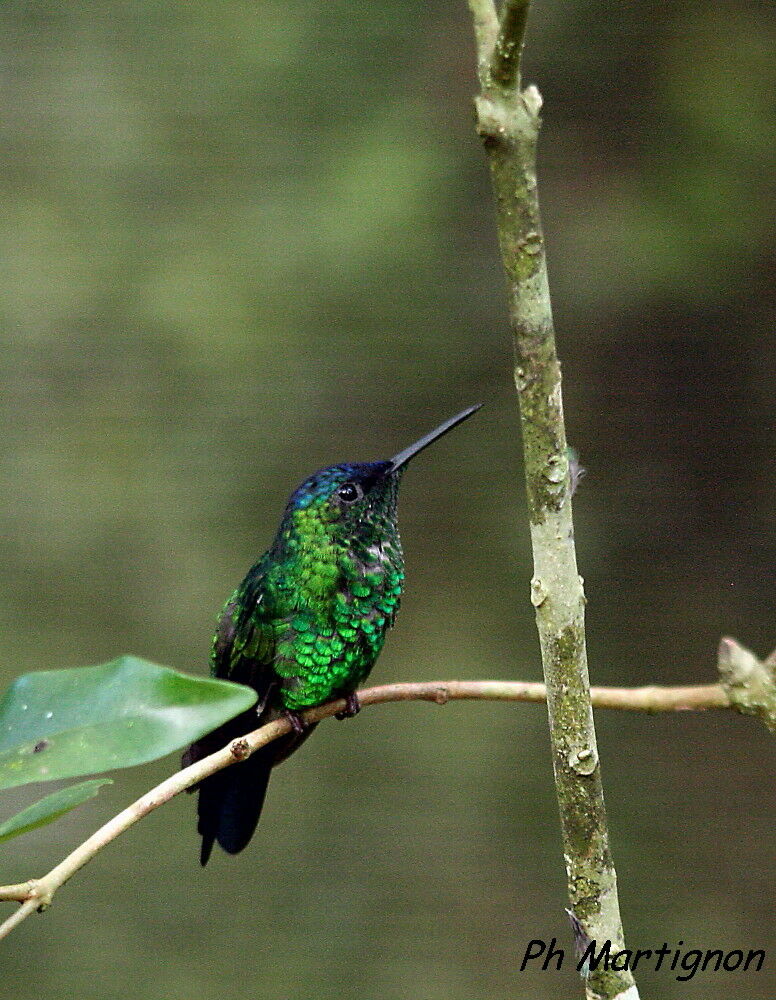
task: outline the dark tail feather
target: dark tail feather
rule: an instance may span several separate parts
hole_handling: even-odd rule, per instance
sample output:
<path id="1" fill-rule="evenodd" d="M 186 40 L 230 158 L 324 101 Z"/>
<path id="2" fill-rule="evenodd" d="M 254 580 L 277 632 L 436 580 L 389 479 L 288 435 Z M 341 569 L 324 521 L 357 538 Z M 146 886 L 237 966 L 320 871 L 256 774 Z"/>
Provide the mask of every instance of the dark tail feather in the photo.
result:
<path id="1" fill-rule="evenodd" d="M 198 814 L 198 831 L 202 837 L 200 860 L 202 865 L 206 865 L 216 840 L 228 853 L 236 853 L 242 850 L 250 840 L 257 826 L 277 748 L 270 743 L 243 761 L 231 765 L 205 779 L 191 791 L 199 791 Z M 194 743 L 183 755 L 182 766 L 187 766 L 226 746 L 229 742 L 256 728 L 263 721 L 252 708 Z"/>
<path id="2" fill-rule="evenodd" d="M 202 838 L 200 861 L 203 866 L 207 864 L 215 841 L 229 854 L 237 854 L 248 844 L 254 833 L 260 817 L 271 771 L 274 765 L 283 761 L 303 743 L 315 728 L 315 723 L 302 734 L 292 733 L 259 749 L 245 760 L 229 766 L 205 779 L 189 791 L 199 791 L 198 814 L 198 831 Z M 226 746 L 230 741 L 247 733 L 269 719 L 257 716 L 254 710 L 249 710 L 193 744 L 183 755 L 182 766 L 187 766 Z"/>
<path id="3" fill-rule="evenodd" d="M 246 847 L 253 835 L 259 820 L 274 759 L 272 747 L 260 749 L 244 761 L 234 764 L 208 778 L 200 785 L 198 809 L 198 831 L 202 837 L 200 861 L 203 866 L 207 864 L 215 840 L 227 853 L 236 854 Z"/>

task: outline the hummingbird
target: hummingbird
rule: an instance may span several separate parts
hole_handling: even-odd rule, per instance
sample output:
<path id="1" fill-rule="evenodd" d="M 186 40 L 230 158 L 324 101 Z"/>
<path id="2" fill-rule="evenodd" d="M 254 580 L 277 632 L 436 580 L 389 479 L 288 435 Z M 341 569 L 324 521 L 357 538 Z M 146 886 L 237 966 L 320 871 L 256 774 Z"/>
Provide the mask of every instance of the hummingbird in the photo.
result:
<path id="1" fill-rule="evenodd" d="M 326 466 L 306 479 L 291 495 L 272 545 L 251 569 L 227 601 L 219 617 L 211 651 L 211 675 L 250 686 L 259 694 L 256 705 L 193 744 L 183 756 L 183 767 L 199 760 L 266 722 L 285 715 L 294 727 L 288 735 L 257 750 L 249 757 L 210 776 L 199 783 L 198 832 L 202 837 L 200 863 L 206 865 L 215 841 L 229 854 L 239 853 L 251 840 L 260 817 L 271 769 L 297 749 L 315 727 L 305 725 L 299 713 L 333 699 L 346 698 L 346 708 L 337 717 L 351 717 L 360 710 L 356 689 L 369 676 L 398 611 L 404 582 L 404 562 L 397 522 L 397 503 L 400 478 L 411 459 L 476 412 L 482 403 L 463 410 L 387 461 Z"/>

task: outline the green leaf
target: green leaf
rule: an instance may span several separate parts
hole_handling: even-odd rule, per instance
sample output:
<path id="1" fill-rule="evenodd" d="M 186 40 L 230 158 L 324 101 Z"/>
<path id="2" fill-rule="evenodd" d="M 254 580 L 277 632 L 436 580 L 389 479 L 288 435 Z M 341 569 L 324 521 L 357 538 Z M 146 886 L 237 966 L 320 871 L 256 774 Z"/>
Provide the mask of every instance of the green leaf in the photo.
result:
<path id="1" fill-rule="evenodd" d="M 130 656 L 125 656 L 101 666 L 29 673 L 14 680 L 0 703 L 0 789 L 32 782 L 60 779 L 133 766 L 163 757 L 209 732 L 255 703 L 256 693 L 246 686 L 210 678 L 197 678 Z"/>
<path id="2" fill-rule="evenodd" d="M 111 778 L 90 779 L 90 780 L 63 788 L 47 796 L 0 824 L 0 842 L 25 833 L 49 823 L 97 795 L 102 786 L 113 783 Z"/>

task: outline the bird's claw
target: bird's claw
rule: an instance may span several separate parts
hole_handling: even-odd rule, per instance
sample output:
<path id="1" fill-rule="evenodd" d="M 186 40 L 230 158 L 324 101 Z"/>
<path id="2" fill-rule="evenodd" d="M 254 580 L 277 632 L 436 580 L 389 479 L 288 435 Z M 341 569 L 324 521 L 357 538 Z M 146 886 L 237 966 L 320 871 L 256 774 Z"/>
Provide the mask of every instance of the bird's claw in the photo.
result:
<path id="1" fill-rule="evenodd" d="M 305 733 L 306 727 L 304 722 L 298 713 L 290 709 L 286 709 L 283 714 L 285 718 L 289 721 L 295 733 L 299 736 L 303 735 Z"/>
<path id="2" fill-rule="evenodd" d="M 358 714 L 361 708 L 359 699 L 356 692 L 352 692 L 347 696 L 346 703 L 346 707 L 334 716 L 339 720 L 351 718 Z"/>

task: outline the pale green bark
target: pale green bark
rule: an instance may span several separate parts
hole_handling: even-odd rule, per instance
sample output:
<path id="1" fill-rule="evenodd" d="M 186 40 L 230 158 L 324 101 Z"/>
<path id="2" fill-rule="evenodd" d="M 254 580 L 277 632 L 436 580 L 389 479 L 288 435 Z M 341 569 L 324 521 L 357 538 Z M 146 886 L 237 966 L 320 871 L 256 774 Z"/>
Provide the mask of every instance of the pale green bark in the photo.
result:
<path id="1" fill-rule="evenodd" d="M 547 693 L 554 774 L 560 812 L 569 894 L 572 908 L 588 936 L 600 943 L 610 939 L 613 951 L 624 948 L 615 872 L 610 852 L 600 768 L 590 696 L 584 630 L 584 593 L 576 562 L 571 505 L 571 490 L 562 403 L 560 367 L 556 351 L 543 238 L 539 212 L 535 166 L 541 99 L 534 86 L 522 91 L 519 71 L 528 0 L 505 0 L 501 11 L 499 32 L 490 50 L 482 49 L 487 32 L 477 31 L 480 93 L 476 100 L 477 127 L 488 154 L 496 203 L 498 238 L 507 279 L 510 317 L 514 336 L 515 378 L 519 398 L 534 568 L 530 597 L 535 608 Z M 638 994 L 630 972 L 605 971 L 601 965 L 585 984 L 588 998 L 637 1000 Z M 480 24 L 487 24 L 489 0 L 469 0 Z"/>

